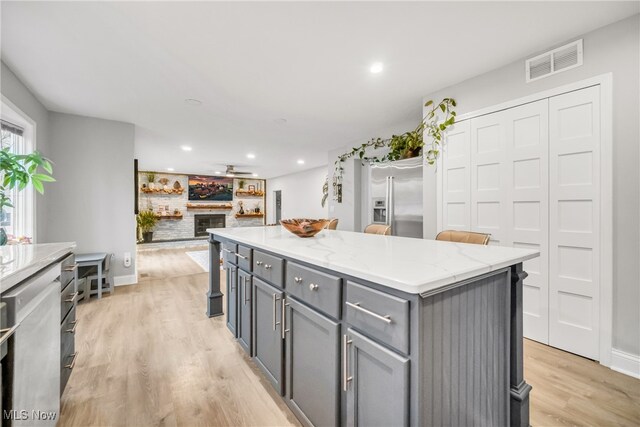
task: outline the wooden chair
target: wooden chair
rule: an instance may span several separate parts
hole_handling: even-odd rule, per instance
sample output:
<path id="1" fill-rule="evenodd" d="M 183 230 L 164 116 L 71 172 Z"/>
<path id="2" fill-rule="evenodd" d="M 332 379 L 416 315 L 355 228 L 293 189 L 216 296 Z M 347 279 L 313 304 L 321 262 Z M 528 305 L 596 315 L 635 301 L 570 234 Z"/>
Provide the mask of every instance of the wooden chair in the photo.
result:
<path id="1" fill-rule="evenodd" d="M 364 233 L 370 234 L 387 235 L 391 235 L 391 226 L 383 224 L 370 224 L 364 229 Z"/>
<path id="2" fill-rule="evenodd" d="M 332 230 L 336 230 L 337 229 L 338 221 L 339 221 L 338 218 L 332 218 L 326 227 L 326 229 Z"/>
<path id="3" fill-rule="evenodd" d="M 436 236 L 436 240 L 445 241 L 474 244 L 488 245 L 490 238 L 491 234 L 479 233 L 466 231 L 448 230 L 443 230 Z"/>

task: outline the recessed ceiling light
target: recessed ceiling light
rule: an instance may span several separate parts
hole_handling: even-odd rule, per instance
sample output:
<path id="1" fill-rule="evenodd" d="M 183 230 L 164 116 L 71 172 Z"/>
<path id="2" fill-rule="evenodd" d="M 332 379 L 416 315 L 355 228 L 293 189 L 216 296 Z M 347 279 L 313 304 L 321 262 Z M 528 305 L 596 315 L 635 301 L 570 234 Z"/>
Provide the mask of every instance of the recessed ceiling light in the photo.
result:
<path id="1" fill-rule="evenodd" d="M 277 118 L 279 119 L 275 119 L 274 122 L 278 124 L 283 125 L 287 123 L 287 119 L 283 118 Z"/>
<path id="2" fill-rule="evenodd" d="M 302 159 L 298 159 L 300 160 L 297 160 L 297 163 L 300 165 L 302 165 L 306 162 Z"/>
<path id="3" fill-rule="evenodd" d="M 202 105 L 202 101 L 198 100 L 199 99 L 188 98 L 186 100 L 185 98 L 185 103 L 192 106 L 200 106 Z"/>
<path id="4" fill-rule="evenodd" d="M 234 174 L 229 173 L 225 175 L 228 177 L 234 177 Z"/>
<path id="5" fill-rule="evenodd" d="M 170 167 L 169 168 L 168 166 L 167 171 L 174 171 L 174 168 Z"/>
<path id="6" fill-rule="evenodd" d="M 384 67 L 382 62 L 376 62 L 372 64 L 370 68 L 370 72 L 374 74 L 380 73 L 382 72 Z"/>
<path id="7" fill-rule="evenodd" d="M 245 156 L 250 159 L 255 159 L 256 155 L 255 157 L 255 154 L 251 153 L 249 153 Z"/>
<path id="8" fill-rule="evenodd" d="M 218 175 L 223 173 L 220 171 L 215 171 L 214 173 L 217 175 Z"/>
<path id="9" fill-rule="evenodd" d="M 253 173 L 252 176 L 254 177 L 258 177 L 258 174 L 257 173 Z"/>
<path id="10" fill-rule="evenodd" d="M 181 145 L 181 149 L 184 151 L 192 151 L 192 147 L 184 145 L 182 147 Z"/>

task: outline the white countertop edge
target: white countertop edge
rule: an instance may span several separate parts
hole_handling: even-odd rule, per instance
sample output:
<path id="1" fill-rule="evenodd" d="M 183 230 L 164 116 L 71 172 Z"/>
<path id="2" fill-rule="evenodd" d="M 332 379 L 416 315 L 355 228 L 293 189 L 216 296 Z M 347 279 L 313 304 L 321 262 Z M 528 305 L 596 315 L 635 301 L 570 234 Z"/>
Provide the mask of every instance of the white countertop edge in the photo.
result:
<path id="1" fill-rule="evenodd" d="M 67 254 L 73 252 L 76 246 L 76 242 L 63 242 L 59 243 L 52 243 L 28 245 L 8 245 L 2 248 L 10 248 L 2 250 L 5 252 L 9 250 L 33 249 L 37 246 L 37 250 L 44 250 L 46 253 L 39 256 L 25 265 L 7 273 L 6 274 L 0 270 L 0 293 L 4 293 L 12 288 L 16 285 L 45 268 Z M 31 248 L 19 248 L 22 246 Z"/>
<path id="2" fill-rule="evenodd" d="M 348 266 L 337 263 L 330 263 L 321 261 L 315 258 L 307 257 L 302 254 L 290 252 L 281 248 L 276 249 L 264 244 L 230 234 L 225 235 L 225 231 L 218 229 L 208 229 L 207 231 L 211 234 L 220 236 L 221 238 L 244 244 L 276 254 L 284 256 L 294 261 L 301 261 L 333 271 L 402 291 L 411 294 L 421 294 L 436 290 L 445 286 L 476 277 L 514 265 L 539 256 L 539 253 L 534 253 L 503 262 L 491 265 L 487 264 L 483 267 L 475 267 L 465 271 L 449 276 L 444 273 L 439 277 L 422 284 L 418 283 L 413 284 L 398 281 L 391 277 L 370 274 L 365 271 L 353 269 Z"/>

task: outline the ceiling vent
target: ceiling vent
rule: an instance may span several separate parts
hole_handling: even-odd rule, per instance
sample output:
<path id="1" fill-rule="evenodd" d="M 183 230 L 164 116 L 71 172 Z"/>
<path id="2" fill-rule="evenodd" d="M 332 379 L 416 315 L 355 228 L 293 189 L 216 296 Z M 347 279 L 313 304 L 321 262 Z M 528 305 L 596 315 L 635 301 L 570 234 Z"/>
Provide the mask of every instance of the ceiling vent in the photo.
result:
<path id="1" fill-rule="evenodd" d="M 573 68 L 583 65 L 583 40 L 581 39 L 547 52 L 532 58 L 526 60 L 526 81 L 529 82 L 543 78 Z"/>

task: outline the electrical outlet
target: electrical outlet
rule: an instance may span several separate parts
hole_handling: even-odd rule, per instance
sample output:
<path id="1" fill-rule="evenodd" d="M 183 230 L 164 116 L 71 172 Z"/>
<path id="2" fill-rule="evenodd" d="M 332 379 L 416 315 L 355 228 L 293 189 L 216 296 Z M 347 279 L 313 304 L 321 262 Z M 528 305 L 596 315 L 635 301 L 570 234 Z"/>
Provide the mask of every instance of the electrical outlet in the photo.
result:
<path id="1" fill-rule="evenodd" d="M 130 267 L 131 265 L 131 253 L 129 252 L 125 252 L 124 255 L 124 266 L 126 267 Z"/>

